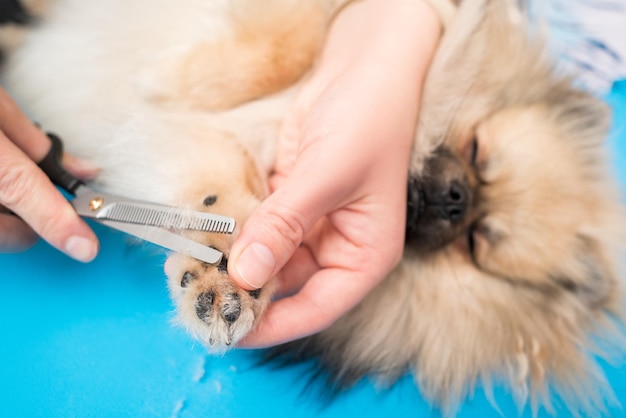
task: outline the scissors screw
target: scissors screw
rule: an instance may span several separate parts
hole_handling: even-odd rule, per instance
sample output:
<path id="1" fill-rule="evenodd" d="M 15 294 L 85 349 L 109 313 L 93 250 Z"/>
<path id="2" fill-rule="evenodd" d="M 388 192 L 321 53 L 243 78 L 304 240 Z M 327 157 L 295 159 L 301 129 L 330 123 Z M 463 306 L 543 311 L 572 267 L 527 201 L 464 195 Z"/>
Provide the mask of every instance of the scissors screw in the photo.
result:
<path id="1" fill-rule="evenodd" d="M 104 203 L 104 199 L 101 197 L 94 197 L 96 198 L 91 199 L 89 203 L 89 209 L 92 211 L 96 211 L 98 210 L 102 207 Z"/>

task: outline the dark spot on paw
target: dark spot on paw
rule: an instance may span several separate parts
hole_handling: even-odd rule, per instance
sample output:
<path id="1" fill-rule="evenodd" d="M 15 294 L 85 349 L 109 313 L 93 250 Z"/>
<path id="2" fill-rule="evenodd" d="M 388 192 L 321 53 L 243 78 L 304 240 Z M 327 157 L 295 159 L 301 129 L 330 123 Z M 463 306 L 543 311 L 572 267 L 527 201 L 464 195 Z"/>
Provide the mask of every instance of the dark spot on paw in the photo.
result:
<path id="1" fill-rule="evenodd" d="M 197 315 L 200 319 L 204 321 L 210 314 L 213 308 L 213 304 L 215 299 L 215 294 L 213 291 L 209 291 L 200 294 L 197 299 L 195 305 L 195 310 Z"/>
<path id="2" fill-rule="evenodd" d="M 251 290 L 247 291 L 248 294 L 255 299 L 258 299 L 260 295 L 262 289 L 260 287 L 259 289 Z"/>
<path id="3" fill-rule="evenodd" d="M 240 298 L 237 293 L 231 293 L 224 298 L 224 302 L 221 309 L 221 316 L 227 323 L 232 324 L 237 320 L 240 315 L 241 311 L 241 307 Z"/>
<path id="4" fill-rule="evenodd" d="M 203 205 L 206 206 L 210 206 L 216 203 L 217 199 L 217 196 L 215 195 L 208 195 L 203 201 Z"/>
<path id="5" fill-rule="evenodd" d="M 184 288 L 187 287 L 190 282 L 196 279 L 196 275 L 195 274 L 188 271 L 183 274 L 180 285 Z"/>
<path id="6" fill-rule="evenodd" d="M 217 266 L 217 268 L 220 273 L 227 274 L 228 258 L 225 256 L 224 255 Z"/>

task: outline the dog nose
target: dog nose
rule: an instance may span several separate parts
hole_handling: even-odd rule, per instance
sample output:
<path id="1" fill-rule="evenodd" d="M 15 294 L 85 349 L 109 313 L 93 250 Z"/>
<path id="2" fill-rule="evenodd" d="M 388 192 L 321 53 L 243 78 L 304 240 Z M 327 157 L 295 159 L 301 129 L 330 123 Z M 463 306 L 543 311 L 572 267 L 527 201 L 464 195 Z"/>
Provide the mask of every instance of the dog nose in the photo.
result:
<path id="1" fill-rule="evenodd" d="M 444 200 L 445 201 L 444 208 L 444 218 L 454 223 L 461 221 L 465 215 L 468 205 L 467 190 L 460 182 L 452 182 L 448 190 Z"/>

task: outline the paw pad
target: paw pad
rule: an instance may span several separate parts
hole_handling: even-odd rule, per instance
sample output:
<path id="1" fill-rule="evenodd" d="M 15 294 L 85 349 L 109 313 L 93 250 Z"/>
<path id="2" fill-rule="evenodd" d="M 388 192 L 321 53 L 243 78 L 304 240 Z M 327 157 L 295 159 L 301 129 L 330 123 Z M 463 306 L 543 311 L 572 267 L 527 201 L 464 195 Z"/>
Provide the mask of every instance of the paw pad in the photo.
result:
<path id="1" fill-rule="evenodd" d="M 182 286 L 180 287 L 186 288 L 190 282 L 196 279 L 196 275 L 188 271 L 183 274 L 180 285 Z"/>
<path id="2" fill-rule="evenodd" d="M 226 350 L 239 341 L 252 329 L 256 321 L 264 311 L 269 302 L 272 289 L 265 288 L 247 291 L 237 286 L 230 278 L 227 272 L 228 259 L 225 255 L 218 266 L 175 254 L 169 262 L 168 284 L 178 311 L 177 321 L 183 325 L 212 352 L 220 352 Z"/>
<path id="3" fill-rule="evenodd" d="M 209 291 L 200 294 L 197 299 L 195 305 L 195 310 L 197 315 L 202 321 L 207 322 L 208 319 L 213 308 L 213 304 L 215 299 L 215 294 L 213 291 Z"/>
<path id="4" fill-rule="evenodd" d="M 239 318 L 241 311 L 241 303 L 239 295 L 236 293 L 232 293 L 225 295 L 221 310 L 221 316 L 227 323 L 231 324 L 235 322 Z"/>

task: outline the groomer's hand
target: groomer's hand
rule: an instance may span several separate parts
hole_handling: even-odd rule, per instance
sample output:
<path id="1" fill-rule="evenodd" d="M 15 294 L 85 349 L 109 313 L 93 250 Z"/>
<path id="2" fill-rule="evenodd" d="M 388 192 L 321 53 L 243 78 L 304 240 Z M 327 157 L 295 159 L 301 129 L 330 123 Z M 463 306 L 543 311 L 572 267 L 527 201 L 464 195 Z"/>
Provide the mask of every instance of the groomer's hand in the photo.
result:
<path id="1" fill-rule="evenodd" d="M 79 261 L 88 262 L 94 259 L 98 251 L 98 242 L 94 233 L 77 215 L 71 206 L 34 162 L 42 160 L 50 148 L 50 142 L 46 135 L 33 125 L 4 90 L 0 89 L 0 252 L 15 252 L 27 249 L 34 244 L 39 235 L 53 246 Z M 89 178 L 95 174 L 95 170 L 80 161 L 65 154 L 63 162 L 68 171 L 80 178 Z"/>
<path id="2" fill-rule="evenodd" d="M 407 177 L 410 150 L 414 136 L 422 82 L 440 34 L 439 20 L 428 5 L 418 0 L 369 0 L 355 3 L 343 11 L 333 25 L 318 67 L 301 91 L 283 127 L 274 175 L 271 179 L 272 193 L 251 216 L 244 226 L 230 253 L 229 273 L 238 284 L 247 289 L 259 288 L 278 274 L 280 295 L 285 297 L 271 304 L 260 325 L 239 345 L 249 347 L 268 346 L 305 336 L 326 328 L 365 297 L 400 260 L 404 241 Z"/>

